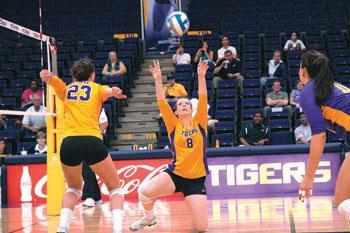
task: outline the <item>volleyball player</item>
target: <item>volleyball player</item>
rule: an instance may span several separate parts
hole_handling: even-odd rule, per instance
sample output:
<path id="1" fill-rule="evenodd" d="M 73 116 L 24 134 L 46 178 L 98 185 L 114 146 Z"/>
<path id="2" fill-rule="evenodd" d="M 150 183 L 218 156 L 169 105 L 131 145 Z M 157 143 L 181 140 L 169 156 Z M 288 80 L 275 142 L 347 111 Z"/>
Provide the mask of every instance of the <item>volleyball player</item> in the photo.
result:
<path id="1" fill-rule="evenodd" d="M 143 206 L 145 211 L 145 216 L 131 224 L 130 228 L 133 232 L 139 230 L 146 226 L 151 226 L 156 224 L 156 218 L 153 213 L 154 201 L 159 197 L 181 191 L 184 195 L 186 204 L 189 209 L 193 228 L 195 232 L 202 232 L 206 231 L 208 224 L 207 201 L 205 183 L 205 179 L 208 172 L 206 153 L 207 145 L 207 123 L 208 119 L 207 98 L 207 92 L 205 76 L 208 67 L 207 63 L 201 61 L 198 66 L 198 90 L 199 100 L 197 114 L 192 118 L 192 107 L 188 98 L 179 98 L 176 103 L 176 109 L 174 114 L 165 97 L 160 66 L 159 61 L 154 61 L 152 66 L 150 66 L 150 71 L 155 81 L 157 101 L 166 126 L 169 138 L 171 142 L 171 149 L 173 156 L 173 160 L 166 170 L 155 177 L 148 183 L 139 190 L 139 199 Z"/>
<path id="2" fill-rule="evenodd" d="M 68 232 L 70 220 L 75 206 L 81 195 L 82 183 L 82 161 L 86 162 L 92 169 L 105 183 L 109 191 L 112 209 L 113 233 L 118 233 L 122 232 L 123 203 L 123 193 L 120 187 L 118 177 L 112 159 L 102 141 L 102 135 L 99 126 L 99 117 L 103 102 L 110 97 L 121 99 L 127 98 L 119 88 L 104 86 L 94 83 L 95 75 L 94 64 L 88 59 L 82 59 L 75 62 L 72 68 L 73 83 L 66 86 L 63 81 L 46 70 L 41 71 L 40 75 L 43 81 L 54 88 L 56 95 L 64 102 L 64 118 L 63 126 L 64 138 L 60 150 L 60 156 L 62 167 L 68 187 L 63 199 L 59 226 L 57 232 L 62 233 Z"/>
<path id="3" fill-rule="evenodd" d="M 331 72 L 331 64 L 329 59 L 324 55 L 314 50 L 310 50 L 302 55 L 301 62 L 301 67 L 299 73 L 301 82 L 305 85 L 301 93 L 301 107 L 305 113 L 310 124 L 312 132 L 312 138 L 310 148 L 310 155 L 308 164 L 305 175 L 301 184 L 300 183 L 299 197 L 302 201 L 312 195 L 312 189 L 316 170 L 322 156 L 326 141 L 326 132 L 327 128 L 335 132 L 344 139 L 347 149 L 349 149 L 350 137 L 350 89 L 334 81 L 334 78 Z M 334 201 L 338 207 L 338 211 L 350 219 L 350 155 L 349 150 L 340 169 L 336 183 Z"/>

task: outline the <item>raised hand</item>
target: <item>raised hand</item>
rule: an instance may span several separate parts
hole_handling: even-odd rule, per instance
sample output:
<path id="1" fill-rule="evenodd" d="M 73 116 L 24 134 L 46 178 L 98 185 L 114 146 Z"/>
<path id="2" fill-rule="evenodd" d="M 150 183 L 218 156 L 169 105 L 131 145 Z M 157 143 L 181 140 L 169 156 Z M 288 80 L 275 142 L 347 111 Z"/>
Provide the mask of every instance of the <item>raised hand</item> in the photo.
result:
<path id="1" fill-rule="evenodd" d="M 197 73 L 199 78 L 201 77 L 205 77 L 208 67 L 208 65 L 207 61 L 200 60 L 200 61 L 197 68 Z"/>
<path id="2" fill-rule="evenodd" d="M 117 98 L 118 99 L 126 99 L 127 97 L 127 96 L 123 94 L 121 89 L 117 87 L 113 87 L 111 88 L 112 90 L 113 96 Z"/>
<path id="3" fill-rule="evenodd" d="M 153 66 L 151 65 L 149 66 L 149 70 L 153 77 L 155 81 L 162 80 L 162 76 L 161 71 L 159 60 L 153 60 Z"/>
<path id="4" fill-rule="evenodd" d="M 50 82 L 53 77 L 54 76 L 52 72 L 50 72 L 47 70 L 42 70 L 40 73 L 40 77 L 42 80 L 43 81 L 47 83 Z"/>

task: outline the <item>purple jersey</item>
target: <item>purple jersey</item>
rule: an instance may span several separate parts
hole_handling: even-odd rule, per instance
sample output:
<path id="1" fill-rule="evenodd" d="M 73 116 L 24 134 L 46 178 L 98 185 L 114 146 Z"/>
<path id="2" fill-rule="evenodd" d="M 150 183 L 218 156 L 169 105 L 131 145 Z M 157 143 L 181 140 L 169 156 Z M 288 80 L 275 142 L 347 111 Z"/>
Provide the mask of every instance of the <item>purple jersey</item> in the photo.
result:
<path id="1" fill-rule="evenodd" d="M 336 82 L 334 84 L 334 88 L 330 96 L 319 106 L 316 102 L 316 97 L 314 87 L 314 81 L 310 80 L 304 87 L 301 92 L 300 99 L 300 103 L 303 110 L 309 122 L 311 127 L 312 135 L 324 132 L 328 129 L 334 131 L 341 137 L 350 144 L 350 89 Z"/>

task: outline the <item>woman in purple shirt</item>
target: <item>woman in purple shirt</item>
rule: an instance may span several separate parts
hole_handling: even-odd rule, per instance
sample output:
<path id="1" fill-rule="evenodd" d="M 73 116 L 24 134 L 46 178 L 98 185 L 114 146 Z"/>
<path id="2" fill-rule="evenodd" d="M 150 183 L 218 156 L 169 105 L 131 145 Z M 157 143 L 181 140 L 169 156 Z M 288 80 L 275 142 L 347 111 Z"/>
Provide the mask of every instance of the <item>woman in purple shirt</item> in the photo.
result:
<path id="1" fill-rule="evenodd" d="M 309 121 L 312 133 L 312 138 L 310 148 L 310 155 L 308 164 L 305 175 L 299 189 L 299 199 L 303 199 L 312 195 L 312 189 L 314 181 L 315 173 L 322 156 L 326 141 L 326 130 L 328 129 L 335 132 L 344 139 L 347 147 L 350 145 L 350 89 L 334 81 L 331 71 L 331 62 L 326 56 L 314 50 L 310 50 L 302 55 L 301 61 L 301 65 L 299 73 L 301 81 L 305 86 L 301 92 L 301 106 Z M 338 211 L 350 219 L 350 153 L 348 152 L 339 172 L 336 184 L 334 200 L 338 207 Z"/>

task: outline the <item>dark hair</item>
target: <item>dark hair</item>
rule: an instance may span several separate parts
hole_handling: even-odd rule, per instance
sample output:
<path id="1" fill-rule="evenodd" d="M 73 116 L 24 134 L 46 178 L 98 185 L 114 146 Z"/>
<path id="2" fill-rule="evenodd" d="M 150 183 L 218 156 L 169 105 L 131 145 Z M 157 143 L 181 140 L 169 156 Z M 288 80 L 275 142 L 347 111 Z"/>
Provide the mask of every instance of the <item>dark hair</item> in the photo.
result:
<path id="1" fill-rule="evenodd" d="M 94 66 L 92 60 L 88 58 L 84 58 L 77 61 L 75 61 L 71 69 L 71 71 L 73 78 L 74 79 L 78 81 L 87 81 L 91 75 L 93 72 L 94 74 Z"/>
<path id="2" fill-rule="evenodd" d="M 227 36 L 222 36 L 221 41 L 223 41 L 226 37 L 229 41 L 229 37 Z"/>
<path id="3" fill-rule="evenodd" d="M 298 112 L 298 117 L 299 119 L 302 115 L 306 115 L 305 114 L 304 112 L 300 112 L 299 114 Z"/>
<path id="4" fill-rule="evenodd" d="M 281 85 L 281 83 L 278 79 L 274 81 L 273 84 L 278 83 Z"/>
<path id="5" fill-rule="evenodd" d="M 208 46 L 207 50 L 208 54 L 211 50 L 210 46 L 208 42 L 209 41 L 203 40 L 201 40 L 200 48 L 201 46 L 201 49 L 204 45 L 204 43 L 207 43 L 207 48 Z"/>
<path id="6" fill-rule="evenodd" d="M 230 54 L 229 53 L 233 55 L 232 51 L 228 49 L 226 51 L 225 49 L 224 55 Z"/>
<path id="7" fill-rule="evenodd" d="M 306 68 L 309 75 L 310 79 L 314 80 L 314 89 L 316 96 L 316 101 L 319 106 L 330 96 L 333 89 L 334 82 L 334 78 L 331 71 L 331 64 L 329 59 L 323 54 L 314 50 L 311 50 L 304 53 L 301 58 L 301 68 Z"/>
<path id="8" fill-rule="evenodd" d="M 256 111 L 258 112 L 255 112 L 253 117 L 254 117 L 258 114 L 260 114 L 262 117 L 263 113 L 260 111 Z"/>
<path id="9" fill-rule="evenodd" d="M 167 80 L 174 80 L 175 78 L 173 72 L 172 72 L 168 74 L 167 75 Z"/>

